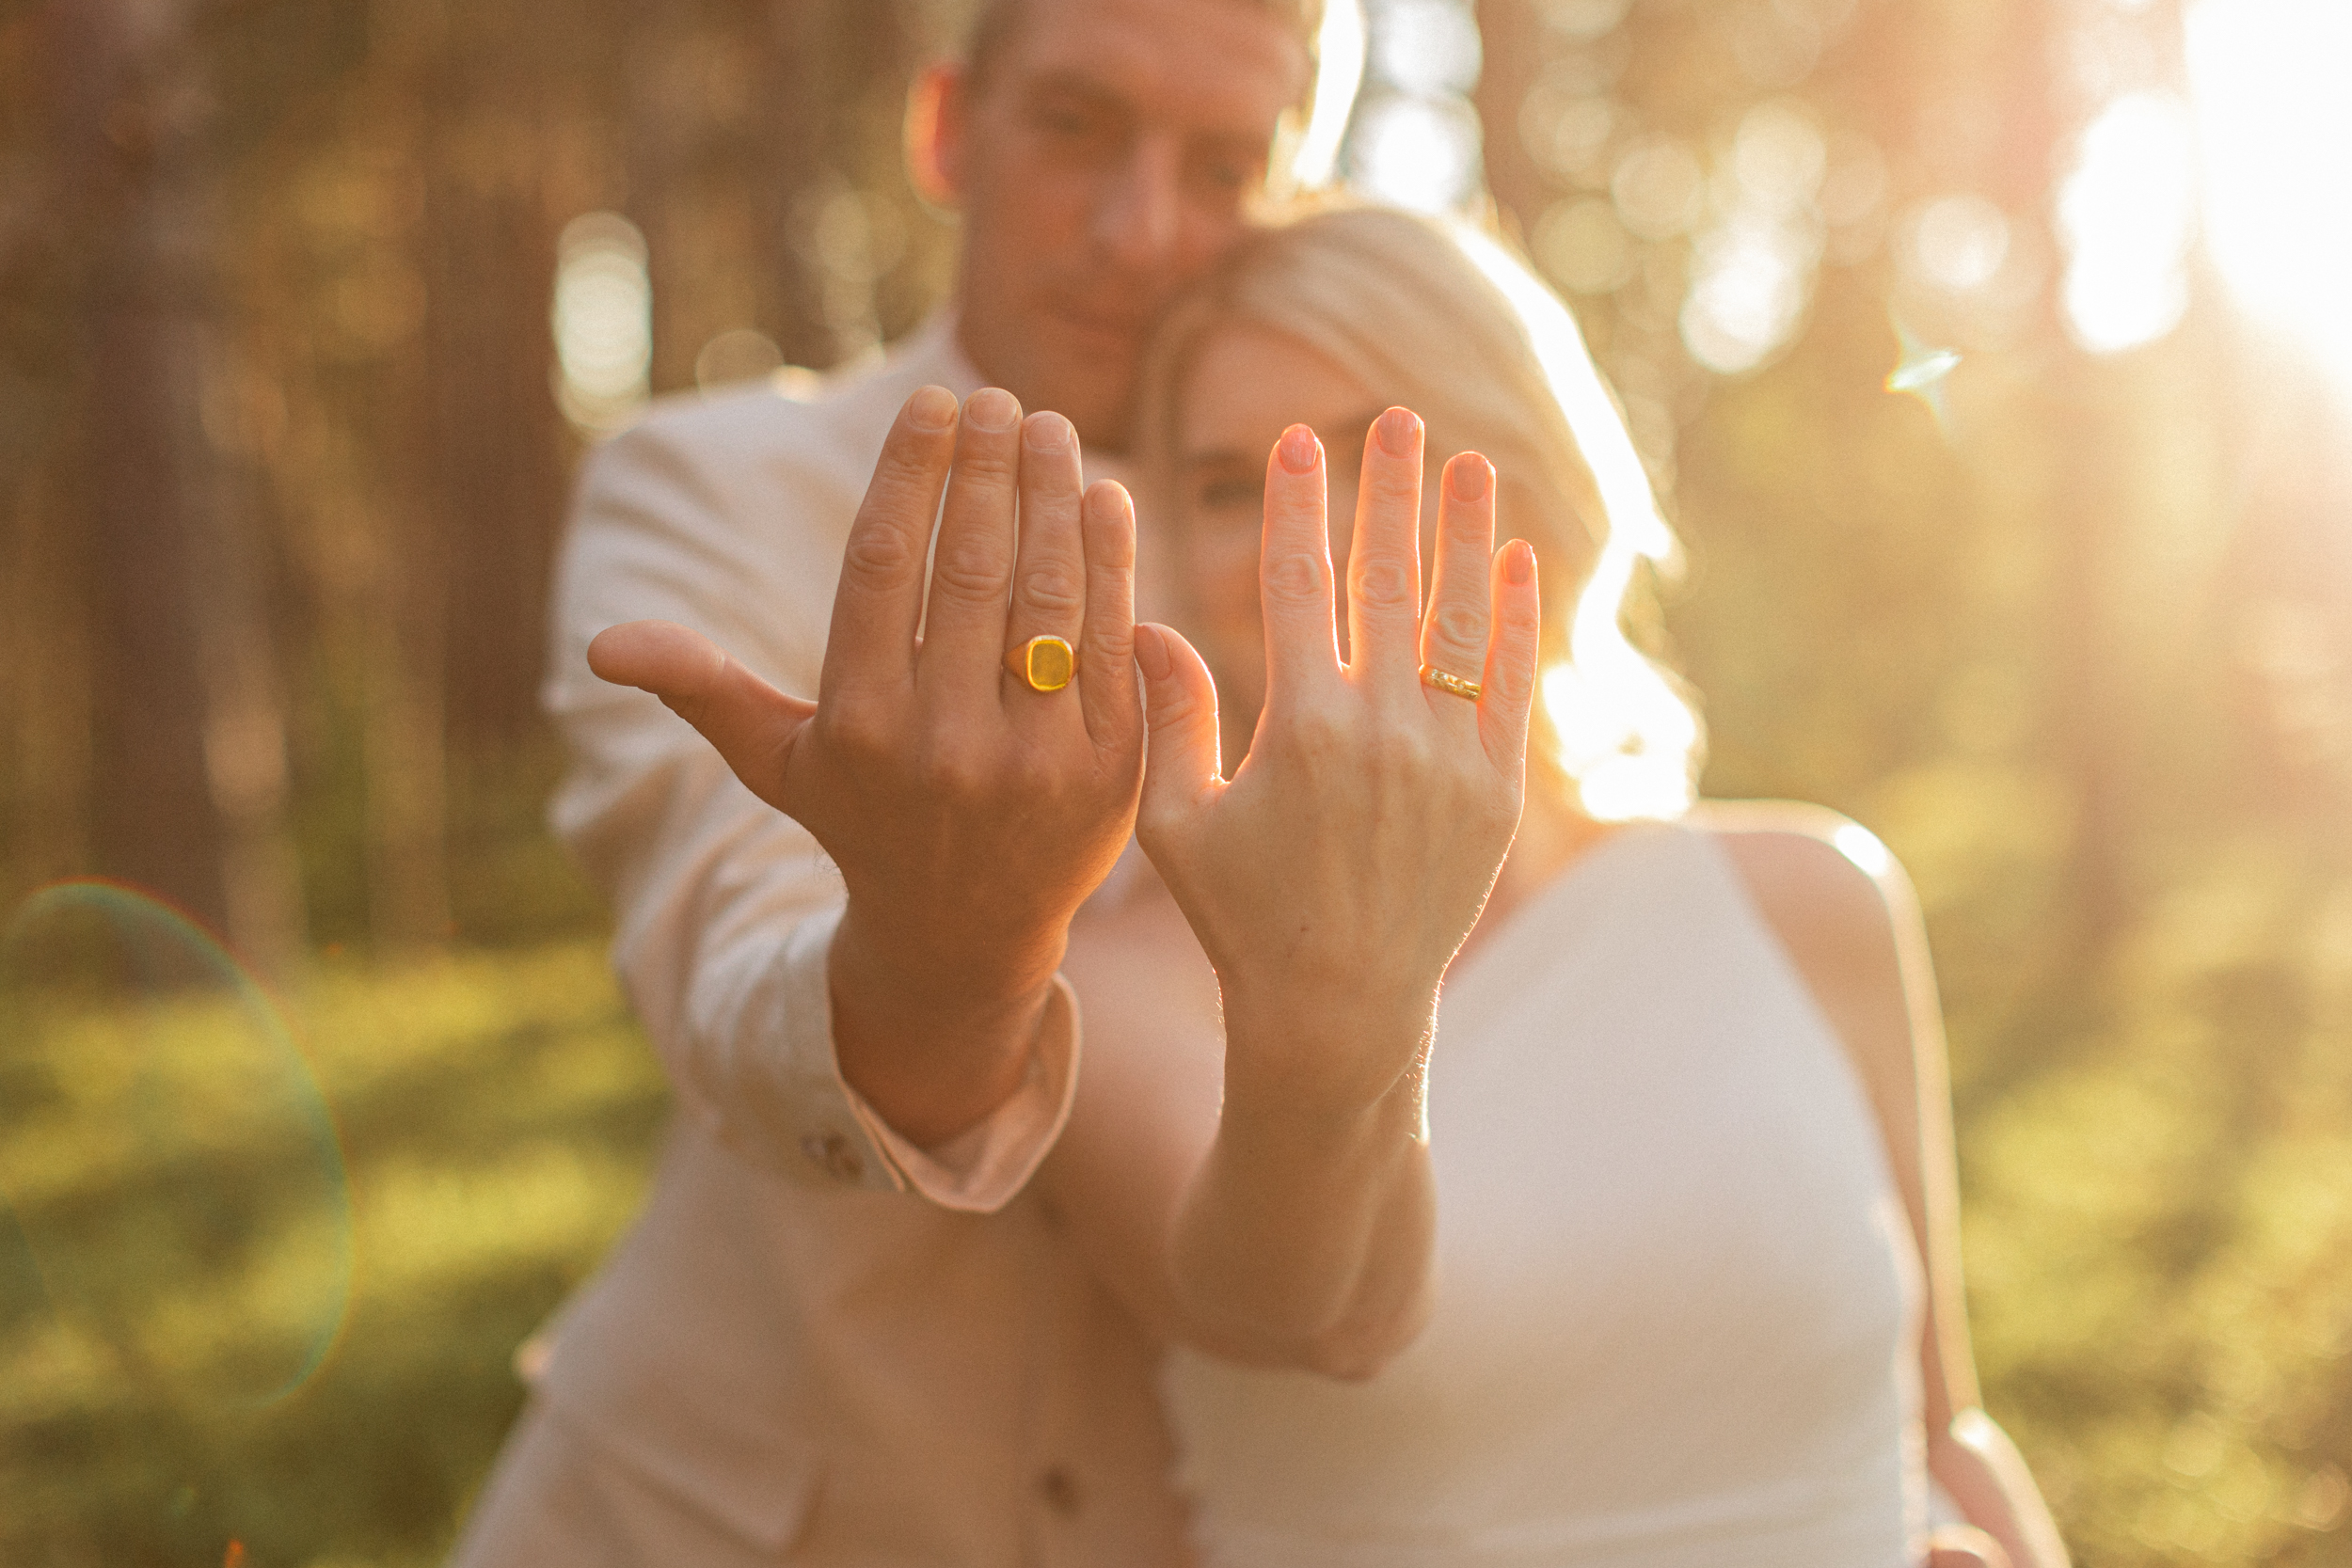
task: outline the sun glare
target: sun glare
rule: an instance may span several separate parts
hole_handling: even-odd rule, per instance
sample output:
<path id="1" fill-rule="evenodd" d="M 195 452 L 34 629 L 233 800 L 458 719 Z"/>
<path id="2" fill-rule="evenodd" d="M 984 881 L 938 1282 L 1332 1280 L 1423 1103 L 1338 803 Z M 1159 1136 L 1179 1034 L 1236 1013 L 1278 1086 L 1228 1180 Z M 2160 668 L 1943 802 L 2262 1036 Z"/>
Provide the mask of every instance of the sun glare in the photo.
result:
<path id="1" fill-rule="evenodd" d="M 2194 221 L 2194 172 L 2186 108 L 2170 93 L 2135 92 L 2113 101 L 2092 122 L 2081 137 L 2075 166 L 2059 189 L 2058 225 L 2070 255 L 2063 293 L 2067 321 L 2079 341 L 2096 353 L 2115 353 L 2160 338 L 2177 324 L 2187 303 L 2186 254 Z"/>
<path id="2" fill-rule="evenodd" d="M 2209 251 L 2237 298 L 2257 320 L 2295 336 L 2352 388 L 2352 293 L 2344 280 L 2352 257 L 2352 7 L 2344 0 L 2201 0 L 2186 17 L 2187 66 L 2204 174 L 2204 215 Z"/>

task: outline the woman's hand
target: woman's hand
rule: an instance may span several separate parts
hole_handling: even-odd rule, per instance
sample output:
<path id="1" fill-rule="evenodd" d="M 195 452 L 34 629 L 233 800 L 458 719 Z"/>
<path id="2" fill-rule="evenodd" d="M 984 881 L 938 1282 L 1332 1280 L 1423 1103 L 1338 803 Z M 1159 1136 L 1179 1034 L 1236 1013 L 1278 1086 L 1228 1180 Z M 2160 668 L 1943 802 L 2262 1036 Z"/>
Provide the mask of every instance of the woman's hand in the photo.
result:
<path id="1" fill-rule="evenodd" d="M 1145 673 L 1151 741 L 1137 832 L 1216 967 L 1228 1021 L 1228 1103 L 1322 1117 L 1362 1113 L 1413 1075 L 1426 1041 L 1440 977 L 1477 918 L 1519 820 L 1540 614 L 1532 549 L 1518 541 L 1493 556 L 1493 469 L 1477 454 L 1458 455 L 1445 470 L 1434 593 L 1422 617 L 1419 554 L 1423 426 L 1410 411 L 1392 407 L 1376 422 L 1365 451 L 1349 576 L 1349 662 L 1338 657 L 1322 447 L 1305 425 L 1286 431 L 1269 459 L 1261 574 L 1268 689 L 1248 754 L 1229 783 L 1220 778 L 1216 687 L 1197 652 L 1170 629 L 1138 627 L 1137 659 Z M 1423 682 L 1423 667 L 1482 685 L 1475 700 Z"/>
<path id="2" fill-rule="evenodd" d="M 1284 433 L 1269 464 L 1261 580 L 1268 664 L 1267 693 L 1248 754 L 1229 784 L 1220 777 L 1215 683 L 1191 645 L 1165 627 L 1137 628 L 1151 733 L 1138 833 L 1216 972 L 1225 1034 L 1224 1094 L 1215 1140 L 1172 1217 L 1165 1255 L 1173 1312 L 1194 1341 L 1346 1377 L 1369 1375 L 1412 1338 L 1425 1320 L 1436 1208 L 1423 1115 L 1425 1069 L 1439 980 L 1476 919 L 1518 823 L 1540 618 L 1532 551 L 1520 542 L 1492 556 L 1494 474 L 1481 456 L 1457 456 L 1445 474 L 1436 587 L 1426 622 L 1421 613 L 1419 544 L 1422 425 L 1409 411 L 1390 409 L 1367 443 L 1349 571 L 1350 662 L 1338 658 L 1322 449 L 1303 425 Z M 1422 666 L 1484 687 L 1474 699 L 1424 683 Z"/>

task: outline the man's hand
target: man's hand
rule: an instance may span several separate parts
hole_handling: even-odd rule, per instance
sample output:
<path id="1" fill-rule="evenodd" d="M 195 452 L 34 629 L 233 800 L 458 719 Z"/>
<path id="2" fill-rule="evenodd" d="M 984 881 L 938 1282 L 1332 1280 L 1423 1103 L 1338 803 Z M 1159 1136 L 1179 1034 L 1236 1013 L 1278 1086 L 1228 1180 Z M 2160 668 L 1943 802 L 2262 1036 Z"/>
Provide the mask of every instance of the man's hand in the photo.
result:
<path id="1" fill-rule="evenodd" d="M 1009 393 L 983 389 L 959 411 L 952 394 L 931 386 L 912 396 L 890 433 L 847 545 L 817 701 L 781 693 L 697 634 L 668 623 L 636 622 L 602 632 L 587 651 L 596 674 L 654 692 L 710 741 L 748 788 L 809 829 L 840 868 L 850 898 L 830 956 L 835 1043 L 844 1075 L 896 1129 L 917 1144 L 934 1143 L 983 1118 L 1016 1089 L 1073 911 L 1107 873 L 1132 831 L 1141 773 L 1143 723 L 1133 665 L 1134 515 L 1124 491 L 1107 481 L 1082 493 L 1076 434 L 1059 414 L 1023 416 Z M 1050 633 L 1077 650 L 1077 678 L 1064 690 L 1039 692 L 1005 669 L 1006 650 Z M 940 518 L 927 606 L 924 568 L 934 515 Z"/>

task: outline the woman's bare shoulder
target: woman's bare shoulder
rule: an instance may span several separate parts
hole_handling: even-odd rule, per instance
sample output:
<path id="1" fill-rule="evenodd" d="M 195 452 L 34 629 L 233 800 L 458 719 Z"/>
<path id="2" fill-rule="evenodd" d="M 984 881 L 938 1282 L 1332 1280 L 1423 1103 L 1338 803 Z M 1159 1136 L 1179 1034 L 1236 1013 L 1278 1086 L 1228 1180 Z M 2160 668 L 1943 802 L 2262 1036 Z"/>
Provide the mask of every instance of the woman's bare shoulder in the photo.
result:
<path id="1" fill-rule="evenodd" d="M 1725 851 L 1759 913 L 1780 941 L 1820 1003 L 1859 1052 L 1875 1055 L 1876 1037 L 1906 1016 L 1904 958 L 1916 940 L 1917 911 L 1907 879 L 1886 847 L 1859 824 L 1827 808 L 1790 801 L 1705 801 L 1689 815 L 1692 826 L 1713 835 Z"/>

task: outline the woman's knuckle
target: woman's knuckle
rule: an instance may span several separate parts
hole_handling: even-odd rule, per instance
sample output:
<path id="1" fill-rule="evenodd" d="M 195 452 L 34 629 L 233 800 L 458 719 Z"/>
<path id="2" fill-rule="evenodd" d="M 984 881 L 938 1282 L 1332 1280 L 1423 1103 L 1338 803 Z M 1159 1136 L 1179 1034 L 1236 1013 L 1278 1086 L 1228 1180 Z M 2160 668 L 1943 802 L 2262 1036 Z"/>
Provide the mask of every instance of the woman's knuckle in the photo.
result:
<path id="1" fill-rule="evenodd" d="M 1451 653 L 1480 648 L 1484 641 L 1485 618 L 1475 608 L 1461 604 L 1441 604 L 1434 609 L 1430 617 L 1429 626 L 1436 641 Z"/>
<path id="2" fill-rule="evenodd" d="M 1323 559 L 1303 549 L 1278 553 L 1268 552 L 1263 568 L 1263 582 L 1268 597 L 1282 603 L 1303 603 L 1315 598 L 1327 589 L 1327 568 Z"/>
<path id="3" fill-rule="evenodd" d="M 1393 608 L 1412 604 L 1416 597 L 1412 570 L 1408 562 L 1391 557 L 1366 560 L 1356 574 L 1356 593 L 1360 603 L 1380 608 Z"/>

